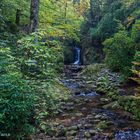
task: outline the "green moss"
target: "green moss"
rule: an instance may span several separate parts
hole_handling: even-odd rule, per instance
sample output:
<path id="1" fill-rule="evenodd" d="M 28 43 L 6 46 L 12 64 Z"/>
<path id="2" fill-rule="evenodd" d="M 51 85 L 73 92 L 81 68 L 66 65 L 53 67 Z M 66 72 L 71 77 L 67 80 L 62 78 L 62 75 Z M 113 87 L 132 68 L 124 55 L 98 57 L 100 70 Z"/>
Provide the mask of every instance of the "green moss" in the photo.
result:
<path id="1" fill-rule="evenodd" d="M 98 123 L 96 127 L 99 129 L 104 130 L 108 128 L 108 125 L 106 121 L 102 121 Z"/>
<path id="2" fill-rule="evenodd" d="M 131 112 L 134 116 L 134 119 L 139 120 L 140 120 L 140 98 L 139 98 L 135 96 L 121 96 L 123 97 L 119 97 L 119 103 L 122 107 L 123 105 L 123 108 L 127 111 Z"/>

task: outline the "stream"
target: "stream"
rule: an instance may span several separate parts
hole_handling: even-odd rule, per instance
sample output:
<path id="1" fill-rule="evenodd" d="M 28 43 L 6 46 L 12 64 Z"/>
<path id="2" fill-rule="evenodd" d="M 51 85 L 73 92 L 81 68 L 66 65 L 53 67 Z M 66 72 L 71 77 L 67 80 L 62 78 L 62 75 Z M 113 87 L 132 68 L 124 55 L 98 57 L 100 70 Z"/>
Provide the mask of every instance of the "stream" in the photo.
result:
<path id="1" fill-rule="evenodd" d="M 61 81 L 64 85 L 70 89 L 71 93 L 71 94 L 67 102 L 62 102 L 62 104 L 61 113 L 53 120 L 52 125 L 53 130 L 55 129 L 55 131 L 49 131 L 51 132 L 46 135 L 42 134 L 36 135 L 38 136 L 34 139 L 41 140 L 140 140 L 140 122 L 137 122 L 132 119 L 130 114 L 127 112 L 123 111 L 119 109 L 118 110 L 104 109 L 103 106 L 111 101 L 107 100 L 104 96 L 105 95 L 100 94 L 95 91 L 93 87 L 90 87 L 88 83 L 83 79 L 79 76 L 79 72 L 82 68 L 82 66 L 72 65 L 69 66 L 66 66 L 66 70 L 64 72 L 64 77 Z"/>

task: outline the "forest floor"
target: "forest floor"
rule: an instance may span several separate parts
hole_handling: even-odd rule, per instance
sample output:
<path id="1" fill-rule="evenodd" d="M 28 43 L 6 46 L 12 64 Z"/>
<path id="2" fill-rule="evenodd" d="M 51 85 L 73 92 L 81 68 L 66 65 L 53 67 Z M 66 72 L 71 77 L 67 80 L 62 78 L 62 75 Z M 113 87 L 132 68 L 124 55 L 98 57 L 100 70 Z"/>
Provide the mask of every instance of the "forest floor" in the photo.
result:
<path id="1" fill-rule="evenodd" d="M 67 102 L 62 101 L 62 105 L 61 109 L 60 114 L 55 117 L 49 121 L 48 130 L 46 134 L 42 132 L 38 132 L 34 138 L 34 140 L 140 140 L 140 122 L 133 119 L 133 115 L 131 113 L 124 111 L 121 107 L 117 107 L 113 110 L 112 106 L 120 106 L 115 102 L 110 100 L 105 94 L 99 93 L 96 90 L 96 85 L 91 81 L 79 75 L 83 67 L 84 66 L 66 66 L 63 77 L 61 81 L 67 87 L 68 87 L 71 93 Z M 112 74 L 109 76 L 115 81 Z M 116 74 L 114 77 L 117 77 Z M 104 75 L 104 71 L 102 74 Z"/>

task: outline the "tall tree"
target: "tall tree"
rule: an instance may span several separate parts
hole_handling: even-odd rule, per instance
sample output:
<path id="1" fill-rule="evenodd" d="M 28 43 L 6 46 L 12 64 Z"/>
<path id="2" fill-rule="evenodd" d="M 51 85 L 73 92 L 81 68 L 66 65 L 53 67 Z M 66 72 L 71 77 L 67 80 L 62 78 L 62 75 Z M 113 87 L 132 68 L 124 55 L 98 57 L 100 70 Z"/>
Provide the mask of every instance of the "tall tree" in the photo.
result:
<path id="1" fill-rule="evenodd" d="M 16 14 L 16 18 L 15 22 L 17 25 L 21 25 L 20 24 L 21 11 L 20 9 L 17 9 Z"/>
<path id="2" fill-rule="evenodd" d="M 39 7 L 39 0 L 31 0 L 30 13 L 30 32 L 35 32 L 37 30 L 38 26 L 38 21 Z"/>

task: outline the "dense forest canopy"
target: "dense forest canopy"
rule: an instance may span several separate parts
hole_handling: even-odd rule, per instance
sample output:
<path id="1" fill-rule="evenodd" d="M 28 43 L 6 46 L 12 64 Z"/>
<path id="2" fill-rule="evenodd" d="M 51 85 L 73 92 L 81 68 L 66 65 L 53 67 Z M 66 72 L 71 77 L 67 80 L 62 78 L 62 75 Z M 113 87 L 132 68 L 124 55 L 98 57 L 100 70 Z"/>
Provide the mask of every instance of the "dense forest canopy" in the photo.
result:
<path id="1" fill-rule="evenodd" d="M 30 134 L 35 134 L 39 131 L 43 131 L 46 135 L 52 131 L 47 126 L 50 119 L 64 112 L 60 110 L 62 104 L 69 101 L 69 97 L 71 92 L 70 85 L 62 82 L 66 71 L 71 79 L 67 79 L 76 82 L 79 77 L 80 81 L 80 85 L 84 81 L 90 85 L 94 81 L 97 85 L 87 86 L 100 93 L 104 93 L 106 98 L 119 103 L 119 108 L 123 109 L 133 114 L 135 120 L 140 120 L 140 63 L 140 0 L 21 0 L 1 0 L 0 3 L 0 111 L 0 139 L 4 137 L 16 140 L 21 139 L 29 139 Z M 120 83 L 119 88 L 127 87 L 131 86 L 130 93 L 133 91 L 133 96 L 125 97 L 127 98 L 118 95 L 118 86 L 114 85 L 113 81 L 110 82 L 110 75 L 115 77 L 120 77 L 117 79 Z M 77 79 L 72 77 L 76 72 Z M 62 133 L 66 135 L 66 130 L 64 129 Z M 86 86 L 86 92 L 90 90 Z M 117 75 L 113 75 L 114 71 Z M 71 70 L 73 74 L 71 77 Z M 78 56 L 78 62 L 76 60 Z M 79 91 L 75 93 L 79 94 Z"/>

